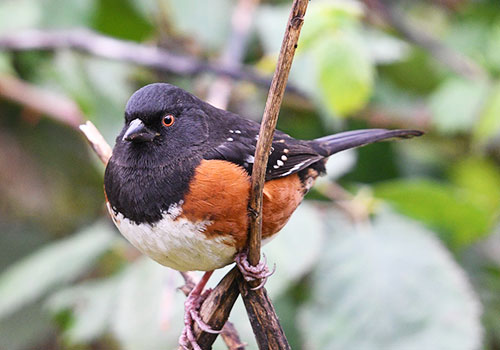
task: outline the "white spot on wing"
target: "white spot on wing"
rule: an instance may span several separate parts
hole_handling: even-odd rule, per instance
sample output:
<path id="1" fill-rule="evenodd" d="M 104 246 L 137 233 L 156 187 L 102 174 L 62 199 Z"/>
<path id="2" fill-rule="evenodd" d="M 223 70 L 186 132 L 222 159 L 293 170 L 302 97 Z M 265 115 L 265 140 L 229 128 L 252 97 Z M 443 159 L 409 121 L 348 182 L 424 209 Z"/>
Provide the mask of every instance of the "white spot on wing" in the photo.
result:
<path id="1" fill-rule="evenodd" d="M 280 160 L 277 160 L 277 165 L 279 166 L 283 166 L 284 164 L 284 162 Z"/>
<path id="2" fill-rule="evenodd" d="M 233 142 L 233 138 L 229 137 L 228 139 L 227 137 L 227 141 L 231 142 L 232 140 Z"/>
<path id="3" fill-rule="evenodd" d="M 241 134 L 241 132 L 242 131 L 238 130 L 233 131 L 237 134 Z"/>
<path id="4" fill-rule="evenodd" d="M 286 155 L 282 155 L 281 159 L 284 161 L 286 161 L 288 159 Z"/>
<path id="5" fill-rule="evenodd" d="M 286 176 L 293 173 L 294 172 L 300 169 L 307 161 L 305 161 L 297 164 L 288 171 L 281 176 Z"/>
<path id="6" fill-rule="evenodd" d="M 253 155 L 250 155 L 246 157 L 245 160 L 246 162 L 250 163 L 254 163 L 255 159 Z"/>

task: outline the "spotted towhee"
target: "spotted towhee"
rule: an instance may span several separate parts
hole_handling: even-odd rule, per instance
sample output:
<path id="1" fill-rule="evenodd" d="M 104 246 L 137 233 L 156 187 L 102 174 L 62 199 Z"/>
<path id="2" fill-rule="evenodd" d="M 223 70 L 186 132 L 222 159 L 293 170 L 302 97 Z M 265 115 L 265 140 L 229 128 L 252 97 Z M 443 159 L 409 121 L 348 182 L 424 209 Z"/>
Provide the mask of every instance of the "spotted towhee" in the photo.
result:
<path id="1" fill-rule="evenodd" d="M 227 111 L 216 108 L 174 85 L 159 83 L 146 86 L 135 92 L 128 102 L 125 111 L 125 126 L 117 138 L 113 153 L 105 172 L 105 191 L 109 210 L 114 222 L 122 234 L 139 250 L 161 264 L 181 271 L 194 270 L 211 271 L 231 263 L 246 245 L 248 220 L 247 209 L 254 154 L 260 127 L 258 123 Z M 264 243 L 270 240 L 286 223 L 318 176 L 325 173 L 325 164 L 329 156 L 343 150 L 391 138 L 403 138 L 422 135 L 420 131 L 404 130 L 368 129 L 345 132 L 307 141 L 295 139 L 279 130 L 275 133 L 266 173 L 264 192 L 262 236 Z M 184 345 L 192 339 L 192 332 L 184 330 Z M 201 294 L 202 284 L 196 292 Z"/>

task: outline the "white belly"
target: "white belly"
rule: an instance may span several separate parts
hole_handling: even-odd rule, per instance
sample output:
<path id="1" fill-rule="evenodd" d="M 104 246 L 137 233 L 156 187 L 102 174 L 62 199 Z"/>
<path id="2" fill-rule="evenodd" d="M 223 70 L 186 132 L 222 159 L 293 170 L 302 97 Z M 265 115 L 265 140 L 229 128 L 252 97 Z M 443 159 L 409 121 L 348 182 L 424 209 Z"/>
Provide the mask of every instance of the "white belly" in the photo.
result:
<path id="1" fill-rule="evenodd" d="M 188 271 L 195 270 L 210 271 L 232 263 L 235 253 L 233 237 L 224 237 L 208 238 L 203 232 L 207 226 L 211 224 L 210 220 L 193 223 L 184 218 L 179 218 L 181 211 L 178 205 L 173 205 L 163 214 L 163 218 L 155 224 L 137 224 L 124 217 L 121 213 L 115 214 L 108 204 L 108 209 L 116 226 L 125 238 L 140 251 L 161 264 L 180 271 Z"/>

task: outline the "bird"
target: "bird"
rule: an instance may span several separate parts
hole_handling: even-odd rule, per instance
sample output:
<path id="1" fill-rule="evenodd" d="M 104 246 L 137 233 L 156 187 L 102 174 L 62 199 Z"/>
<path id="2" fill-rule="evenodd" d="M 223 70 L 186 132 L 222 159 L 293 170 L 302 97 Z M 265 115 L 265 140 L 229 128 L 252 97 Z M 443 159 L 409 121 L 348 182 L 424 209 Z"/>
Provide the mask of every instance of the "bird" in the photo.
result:
<path id="1" fill-rule="evenodd" d="M 260 123 L 236 114 L 213 106 L 179 87 L 166 83 L 154 83 L 140 88 L 129 99 L 125 108 L 125 123 L 117 138 L 111 157 L 105 169 L 104 184 L 106 202 L 111 218 L 123 236 L 140 251 L 162 265 L 181 271 L 197 270 L 207 272 L 186 300 L 185 327 L 180 339 L 181 347 L 199 349 L 191 329 L 193 321 L 199 323 L 203 330 L 214 332 L 196 316 L 204 286 L 213 271 L 236 261 L 247 280 L 265 278 L 270 274 L 264 265 L 260 271 L 253 271 L 245 262 L 245 247 L 247 242 L 249 217 L 247 213 L 254 156 L 260 128 Z M 262 244 L 269 242 L 284 226 L 319 176 L 325 174 L 325 163 L 331 155 L 344 150 L 388 139 L 413 137 L 423 135 L 417 130 L 363 129 L 339 133 L 311 140 L 298 140 L 276 129 L 266 170 L 263 198 Z"/>

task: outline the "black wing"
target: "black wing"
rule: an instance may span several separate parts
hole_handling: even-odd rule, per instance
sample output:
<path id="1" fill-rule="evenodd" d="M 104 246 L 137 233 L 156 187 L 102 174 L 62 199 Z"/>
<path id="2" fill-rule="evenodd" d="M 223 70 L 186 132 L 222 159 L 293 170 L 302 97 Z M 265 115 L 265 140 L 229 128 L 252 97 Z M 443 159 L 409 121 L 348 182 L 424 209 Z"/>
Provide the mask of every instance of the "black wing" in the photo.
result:
<path id="1" fill-rule="evenodd" d="M 325 157 L 320 155 L 309 145 L 308 141 L 297 140 L 282 132 L 276 131 L 273 141 L 267 167 L 266 181 L 296 173 L 314 163 Z M 259 124 L 240 130 L 236 128 L 228 129 L 224 136 L 223 140 L 208 150 L 204 157 L 206 159 L 223 159 L 242 166 L 251 176 L 253 167 L 256 144 L 258 138 Z"/>

